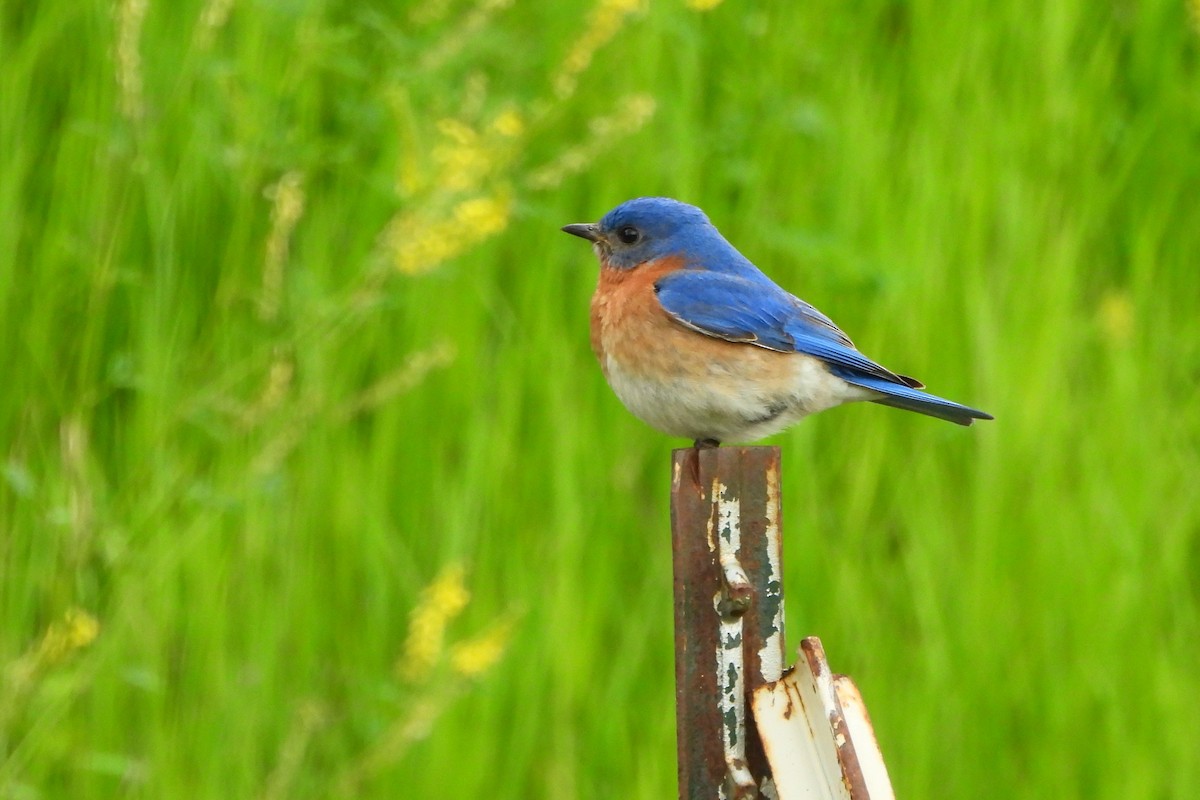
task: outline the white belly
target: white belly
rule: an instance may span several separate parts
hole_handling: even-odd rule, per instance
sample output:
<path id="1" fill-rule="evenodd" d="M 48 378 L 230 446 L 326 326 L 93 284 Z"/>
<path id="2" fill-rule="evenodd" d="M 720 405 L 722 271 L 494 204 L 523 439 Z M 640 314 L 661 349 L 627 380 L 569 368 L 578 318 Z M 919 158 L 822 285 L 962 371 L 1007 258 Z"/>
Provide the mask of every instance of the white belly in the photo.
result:
<path id="1" fill-rule="evenodd" d="M 756 440 L 780 431 L 808 415 L 854 400 L 870 399 L 875 393 L 851 385 L 831 374 L 817 358 L 791 353 L 785 357 L 790 371 L 765 379 L 759 368 L 763 361 L 753 357 L 746 359 L 736 375 L 716 364 L 710 364 L 705 375 L 678 374 L 655 379 L 624 369 L 610 356 L 606 360 L 607 374 L 611 387 L 630 412 L 651 426 L 667 434 L 696 440 L 711 439 L 721 442 L 735 442 Z"/>

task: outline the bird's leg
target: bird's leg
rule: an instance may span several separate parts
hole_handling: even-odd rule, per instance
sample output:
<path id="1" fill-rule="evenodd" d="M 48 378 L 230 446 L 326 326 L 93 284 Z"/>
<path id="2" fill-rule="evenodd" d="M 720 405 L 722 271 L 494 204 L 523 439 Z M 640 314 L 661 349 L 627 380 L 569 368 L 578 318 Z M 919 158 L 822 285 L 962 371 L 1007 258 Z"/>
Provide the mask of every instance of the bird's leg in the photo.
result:
<path id="1" fill-rule="evenodd" d="M 690 460 L 692 464 L 692 482 L 697 488 L 700 484 L 700 464 L 699 451 L 718 448 L 721 442 L 713 438 L 699 438 L 694 440 L 694 449 L 696 452 L 696 457 Z"/>

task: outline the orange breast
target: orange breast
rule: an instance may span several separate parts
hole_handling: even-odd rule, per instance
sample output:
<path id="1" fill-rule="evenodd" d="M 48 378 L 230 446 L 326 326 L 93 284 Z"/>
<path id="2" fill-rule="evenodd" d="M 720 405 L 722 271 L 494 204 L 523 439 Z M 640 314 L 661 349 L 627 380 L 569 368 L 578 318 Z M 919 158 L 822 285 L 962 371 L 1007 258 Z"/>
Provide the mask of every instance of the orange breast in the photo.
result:
<path id="1" fill-rule="evenodd" d="M 732 392 L 745 391 L 751 387 L 771 393 L 788 392 L 797 365 L 791 355 L 701 334 L 680 324 L 662 308 L 654 291 L 654 283 L 661 277 L 681 267 L 678 259 L 664 259 L 653 264 L 626 271 L 604 268 L 591 304 L 591 345 L 606 376 L 610 378 L 611 362 L 615 362 L 627 377 L 660 381 L 678 379 L 704 381 L 710 387 Z"/>
<path id="2" fill-rule="evenodd" d="M 608 371 L 608 358 L 610 354 L 625 362 L 626 356 L 653 345 L 649 340 L 656 336 L 668 335 L 679 327 L 660 306 L 654 291 L 654 284 L 661 277 L 680 268 L 680 259 L 670 258 L 630 270 L 602 267 L 597 287 L 591 302 L 590 328 L 592 349 L 606 375 Z"/>

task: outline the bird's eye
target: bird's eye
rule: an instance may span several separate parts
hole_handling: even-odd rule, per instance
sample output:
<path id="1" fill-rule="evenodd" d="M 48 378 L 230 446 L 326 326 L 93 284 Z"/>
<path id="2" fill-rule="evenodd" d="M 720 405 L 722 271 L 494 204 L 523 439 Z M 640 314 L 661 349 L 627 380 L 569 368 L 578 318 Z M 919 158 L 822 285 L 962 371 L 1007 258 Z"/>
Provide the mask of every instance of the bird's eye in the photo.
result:
<path id="1" fill-rule="evenodd" d="M 620 228 L 617 232 L 617 236 L 620 241 L 625 244 L 632 244 L 638 241 L 640 237 L 640 233 L 635 227 L 626 225 Z"/>

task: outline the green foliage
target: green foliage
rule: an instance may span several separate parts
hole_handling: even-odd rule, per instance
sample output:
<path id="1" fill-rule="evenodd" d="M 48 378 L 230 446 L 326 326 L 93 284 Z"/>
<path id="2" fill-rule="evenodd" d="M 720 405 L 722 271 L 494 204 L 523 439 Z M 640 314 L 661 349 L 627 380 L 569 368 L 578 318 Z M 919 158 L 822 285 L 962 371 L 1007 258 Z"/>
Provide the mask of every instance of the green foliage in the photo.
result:
<path id="1" fill-rule="evenodd" d="M 1200 790 L 1194 711 L 1200 692 L 1200 405 L 1199 229 L 1200 21 L 1185 2 L 1004 4 L 907 2 L 750 4 L 517 3 L 336 4 L 319 0 L 86 3 L 46 0 L 0 8 L 0 629 L 0 797 L 667 797 L 675 792 L 667 474 L 671 441 L 641 426 L 610 395 L 587 347 L 587 303 L 596 268 L 584 245 L 557 232 L 638 194 L 668 194 L 699 204 L 742 250 L 782 284 L 831 314 L 868 354 L 998 418 L 969 430 L 866 404 L 821 414 L 775 440 L 783 447 L 789 646 L 813 632 L 864 691 L 900 797 L 1194 797 Z"/>

